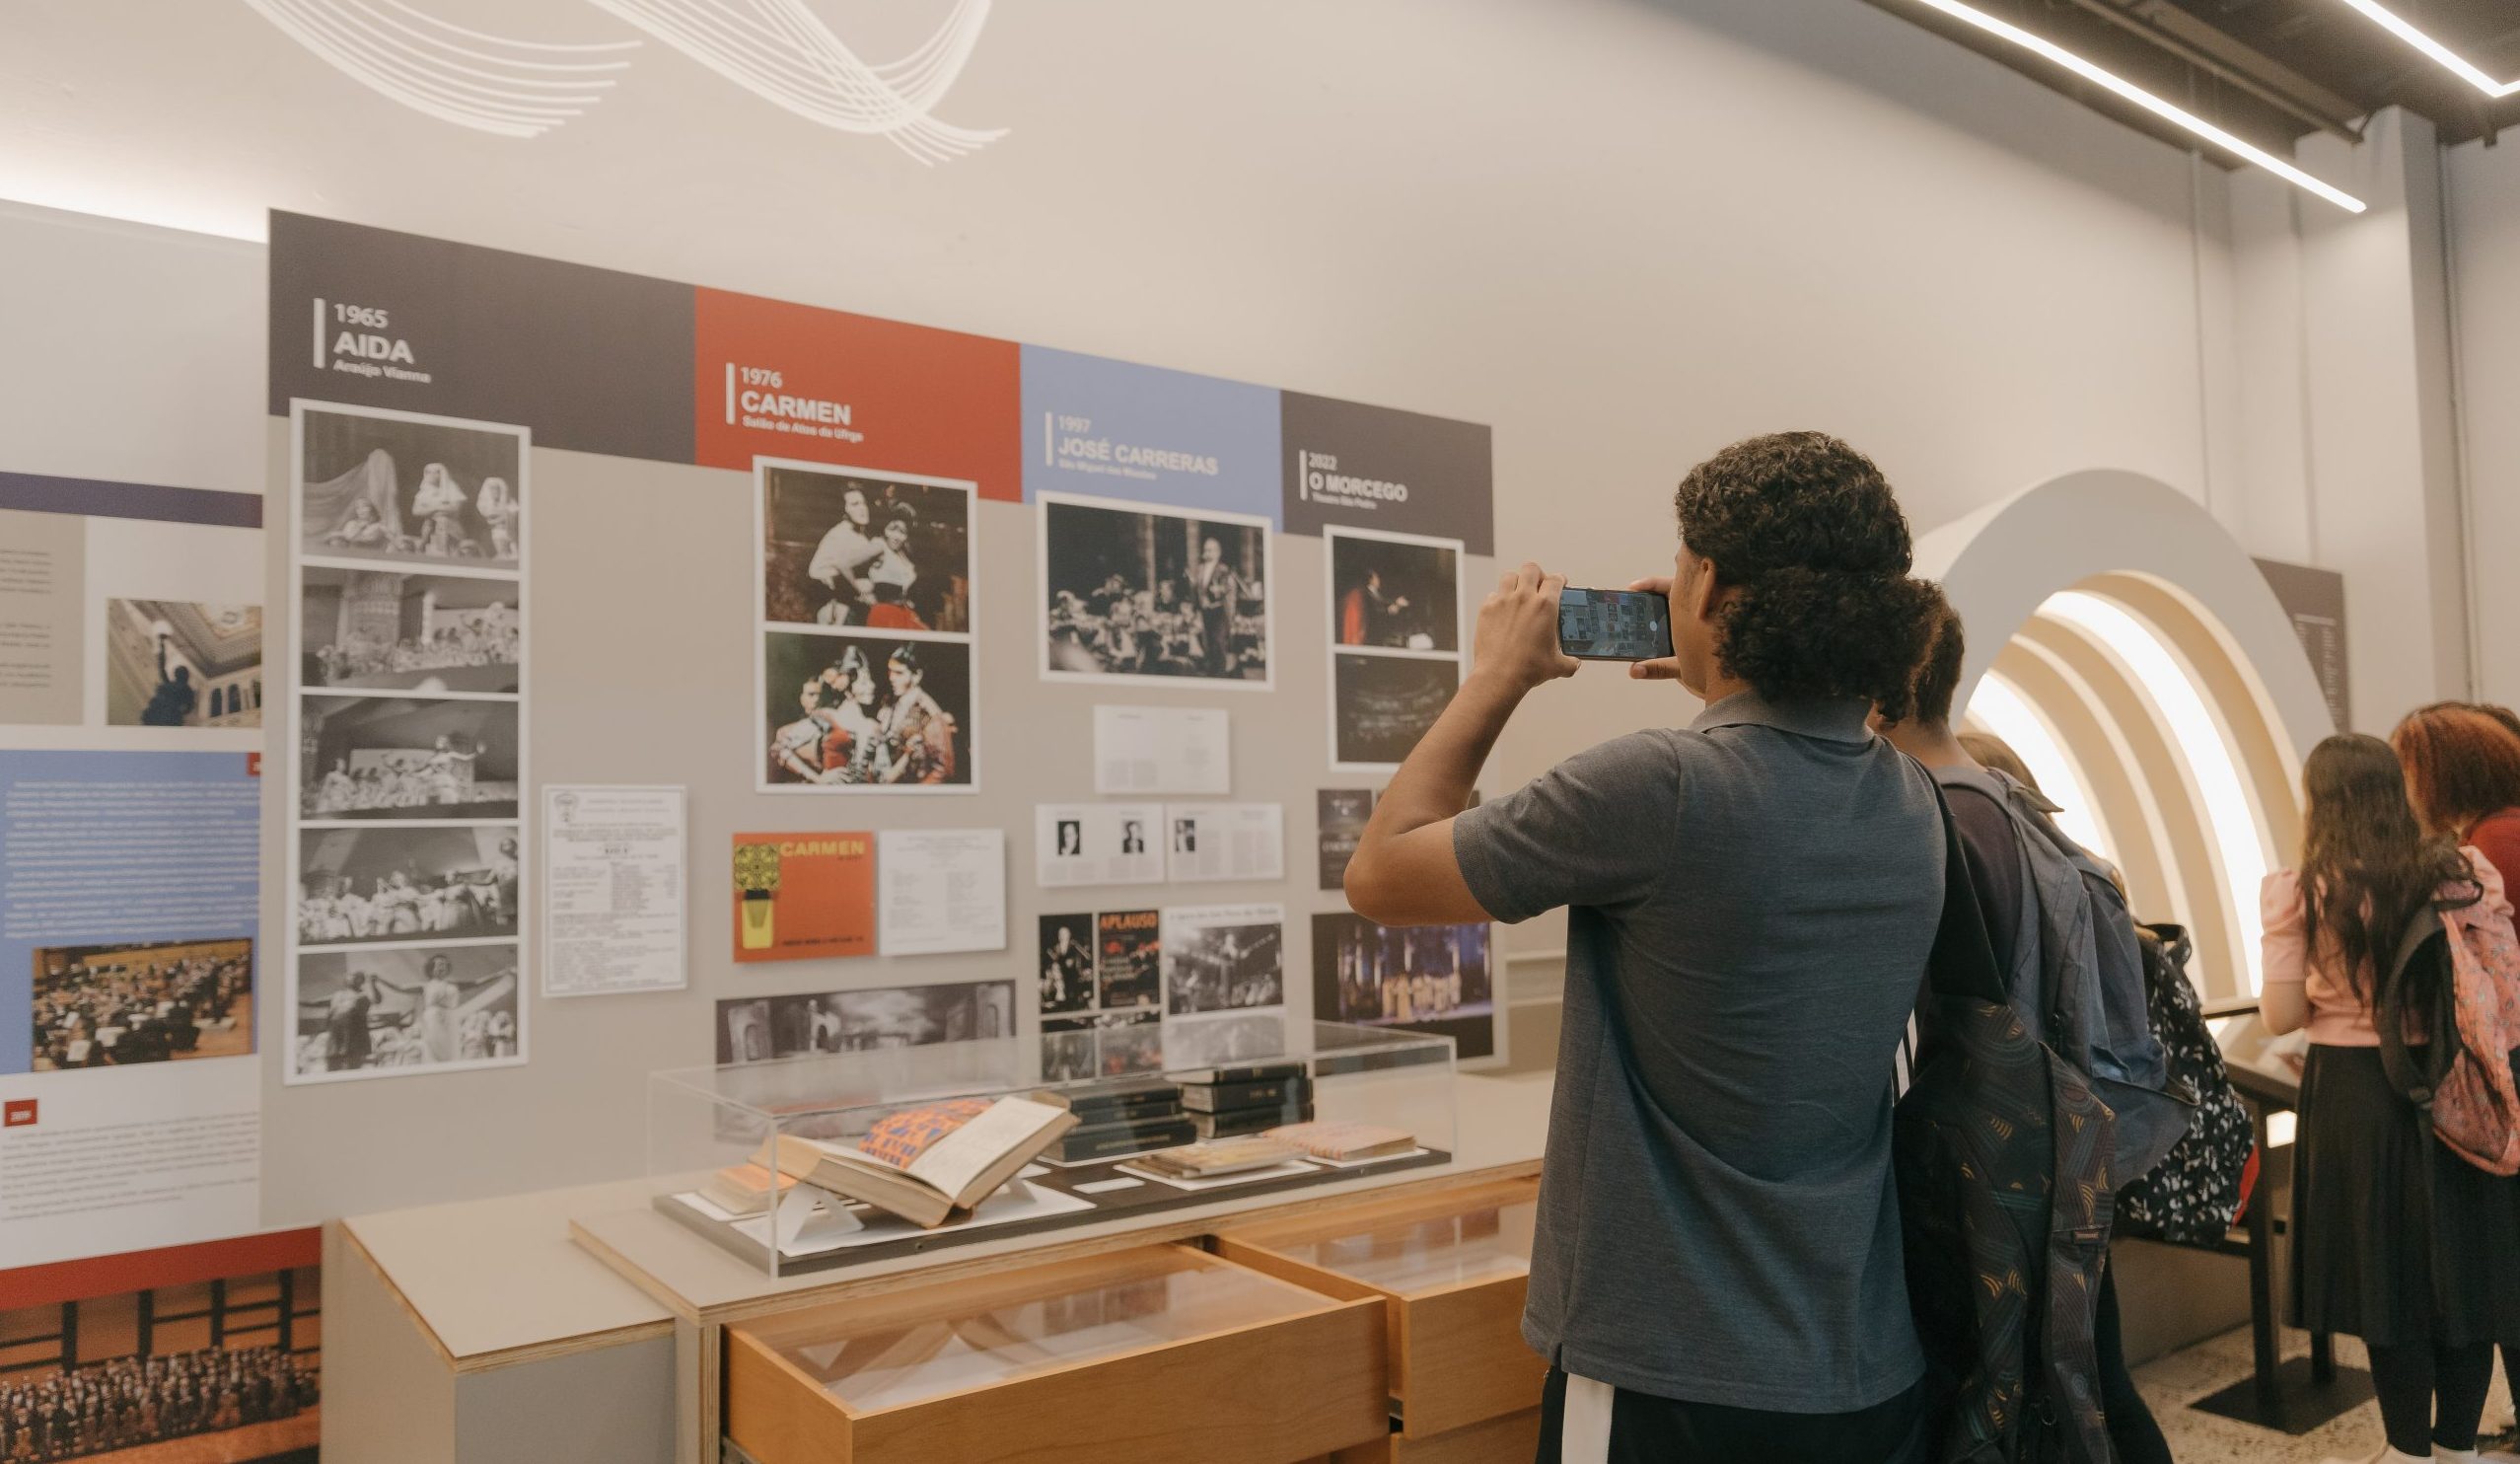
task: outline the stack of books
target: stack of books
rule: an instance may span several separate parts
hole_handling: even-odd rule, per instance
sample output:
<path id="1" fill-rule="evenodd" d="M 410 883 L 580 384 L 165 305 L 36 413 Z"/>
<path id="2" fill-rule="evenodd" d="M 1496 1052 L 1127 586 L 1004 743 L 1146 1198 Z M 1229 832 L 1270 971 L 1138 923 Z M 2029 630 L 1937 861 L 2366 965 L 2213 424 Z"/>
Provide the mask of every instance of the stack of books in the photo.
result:
<path id="1" fill-rule="evenodd" d="M 1058 1090 L 1053 1099 L 1064 1103 L 1078 1122 L 1044 1157 L 1060 1163 L 1071 1164 L 1117 1158 L 1188 1143 L 1195 1136 L 1190 1119 L 1185 1114 L 1181 1087 L 1160 1078 L 1131 1078 Z"/>
<path id="2" fill-rule="evenodd" d="M 1302 1061 L 1212 1068 L 1180 1075 L 1182 1105 L 1188 1111 L 1191 1131 L 1202 1140 L 1260 1133 L 1276 1127 L 1310 1121 L 1314 1115 L 1311 1079 Z"/>

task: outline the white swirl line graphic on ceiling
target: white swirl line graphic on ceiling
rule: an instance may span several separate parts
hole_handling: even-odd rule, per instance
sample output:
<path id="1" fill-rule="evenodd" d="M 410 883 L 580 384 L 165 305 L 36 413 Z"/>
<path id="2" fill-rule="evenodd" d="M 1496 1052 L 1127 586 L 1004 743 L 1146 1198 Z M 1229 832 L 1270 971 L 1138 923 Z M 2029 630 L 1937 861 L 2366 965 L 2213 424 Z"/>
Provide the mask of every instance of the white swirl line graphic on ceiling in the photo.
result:
<path id="1" fill-rule="evenodd" d="M 628 61 L 582 59 L 638 48 L 637 40 L 578 44 L 538 42 L 494 36 L 448 23 L 395 0 L 245 0 L 276 28 L 347 75 L 392 100 L 440 120 L 498 135 L 529 139 L 581 115 L 599 102 Z"/>
<path id="2" fill-rule="evenodd" d="M 852 134 L 883 136 L 922 163 L 933 164 L 972 152 L 1004 135 L 1004 129 L 972 130 L 937 120 L 931 111 L 968 64 L 989 13 L 990 0 L 958 0 L 936 33 L 908 55 L 893 63 L 869 64 L 839 38 L 802 0 L 589 0 L 592 4 L 645 31 L 766 101 L 818 123 Z"/>
<path id="3" fill-rule="evenodd" d="M 957 0 L 933 35 L 898 61 L 870 64 L 837 37 L 804 0 L 588 0 L 592 5 L 667 43 L 765 101 L 821 125 L 856 135 L 882 136 L 924 165 L 969 154 L 1006 134 L 1004 129 L 968 129 L 936 119 L 932 110 L 963 74 L 989 15 L 992 0 Z M 396 102 L 441 120 L 499 135 L 532 138 L 587 112 L 629 62 L 590 58 L 636 48 L 637 40 L 575 44 L 527 41 L 480 33 L 440 20 L 397 0 L 244 0 L 274 26 L 337 69 Z"/>

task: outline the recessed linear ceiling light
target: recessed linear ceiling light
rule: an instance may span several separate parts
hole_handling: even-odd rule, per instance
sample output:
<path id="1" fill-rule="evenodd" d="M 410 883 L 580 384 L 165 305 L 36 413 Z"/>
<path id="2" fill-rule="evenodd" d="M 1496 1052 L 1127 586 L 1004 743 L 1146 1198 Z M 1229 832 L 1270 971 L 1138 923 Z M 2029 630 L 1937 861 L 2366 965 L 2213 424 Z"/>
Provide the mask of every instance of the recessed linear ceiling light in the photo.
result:
<path id="1" fill-rule="evenodd" d="M 2348 5 L 2491 98 L 2500 99 L 2520 93 L 2520 81 L 2500 82 L 2376 0 L 2342 0 Z"/>
<path id="2" fill-rule="evenodd" d="M 2082 57 L 2039 36 L 1958 0 L 1912 0 L 2024 48 L 2138 106 L 2229 153 L 2276 175 L 2349 212 L 2359 214 L 2368 208 L 2362 200 L 2329 183 Z"/>

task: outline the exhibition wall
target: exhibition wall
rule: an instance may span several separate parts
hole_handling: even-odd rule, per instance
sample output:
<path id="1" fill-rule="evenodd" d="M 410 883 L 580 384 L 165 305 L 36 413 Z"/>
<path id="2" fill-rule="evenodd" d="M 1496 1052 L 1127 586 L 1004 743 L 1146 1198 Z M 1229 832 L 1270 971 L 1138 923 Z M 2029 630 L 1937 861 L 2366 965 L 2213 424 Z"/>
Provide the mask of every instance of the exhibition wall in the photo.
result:
<path id="1" fill-rule="evenodd" d="M 2305 371 L 2338 379 L 2324 422 L 2355 416 L 2346 368 L 2305 358 L 2296 280 L 2314 265 L 2368 288 L 2415 252 L 2356 254 L 2255 188 L 1888 17 L 1820 0 L 1570 0 L 1581 12 L 1495 0 L 1245 9 L 1086 0 L 996 11 L 946 111 L 1007 135 L 938 168 L 770 110 L 661 46 L 595 111 L 533 140 L 483 136 L 388 107 L 237 7 L 170 8 L 140 45 L 107 6 L 27 5 L 0 79 L 0 115 L 23 145 L 0 159 L 0 193 L 261 237 L 268 207 L 584 265 L 1302 394 L 1420 411 L 1493 429 L 1495 552 L 1611 585 L 1668 564 L 1670 483 L 1689 463 L 1751 431 L 1822 425 L 1878 456 L 1923 530 L 2078 469 L 2124 468 L 2196 500 L 2254 552 L 2352 566 L 2357 608 L 2439 578 L 2427 536 L 2303 534 L 2316 481 L 2301 407 Z M 541 424 L 476 404 L 440 413 L 530 427 L 527 781 L 687 786 L 692 903 L 687 989 L 561 1001 L 528 995 L 524 1062 L 384 1082 L 286 1081 L 290 1020 L 275 998 L 263 1014 L 263 1221 L 270 1224 L 624 1174 L 638 1166 L 637 1082 L 648 1068 L 711 1061 L 716 1000 L 902 983 L 1015 980 L 1030 1013 L 1032 916 L 1097 906 L 1032 887 L 1030 804 L 1090 800 L 1093 702 L 1222 706 L 1233 716 L 1233 801 L 1283 801 L 1289 878 L 1212 891 L 1284 906 L 1290 942 L 1337 901 L 1311 888 L 1313 792 L 1372 780 L 1327 768 L 1329 591 L 1319 538 L 1277 535 L 1273 625 L 1289 654 L 1267 695 L 1134 689 L 1121 697 L 1045 685 L 1035 672 L 1037 508 L 980 491 L 972 566 L 985 682 L 976 796 L 798 800 L 761 792 L 754 475 L 734 465 L 568 446 Z M 291 419 L 267 388 L 262 248 L 13 211 L 0 233 L 0 285 L 13 305 L 6 441 L 33 445 L 8 471 L 252 491 L 292 487 Z M 737 832 L 1006 828 L 1010 950 L 738 967 L 722 862 Z M 1596 667 L 1532 698 L 1485 779 L 1498 792 L 1610 731 L 1691 715 L 1686 697 Z M 266 983 L 281 981 L 289 793 L 264 798 Z M 2449 690 L 2429 656 L 2369 672 L 2372 716 Z M 1503 933 L 1525 993 L 1547 994 L 1557 921 Z M 513 29 L 588 39 L 590 8 L 541 0 L 499 8 Z M 266 606 L 294 608 L 310 588 L 285 527 L 269 540 Z M 915 41 L 923 20 L 846 7 L 872 53 Z M 2382 471 L 2420 431 L 2372 430 Z M 250 89 L 200 54 L 249 56 Z M 660 174 L 658 157 L 722 160 Z"/>
<path id="2" fill-rule="evenodd" d="M 2508 404 L 2520 397 L 2520 153 L 2505 147 L 2465 147 L 2449 153 L 2446 164 L 2450 253 L 2462 414 L 2470 522 L 2480 695 L 2501 702 L 2520 702 L 2520 639 L 2506 632 L 2520 622 L 2520 586 L 2506 569 L 2520 559 L 2520 416 Z"/>

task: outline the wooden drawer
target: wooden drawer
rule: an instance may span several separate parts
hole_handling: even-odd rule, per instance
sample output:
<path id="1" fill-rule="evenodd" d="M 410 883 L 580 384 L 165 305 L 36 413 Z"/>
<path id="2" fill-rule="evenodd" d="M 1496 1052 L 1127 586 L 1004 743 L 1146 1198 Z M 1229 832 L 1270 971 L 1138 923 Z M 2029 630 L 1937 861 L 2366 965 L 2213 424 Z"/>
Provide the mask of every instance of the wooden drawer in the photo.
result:
<path id="1" fill-rule="evenodd" d="M 1531 1409 L 1415 1441 L 1396 1433 L 1373 1443 L 1342 1450 L 1329 1458 L 1329 1464 L 1531 1464 L 1539 1449 L 1541 1415 L 1538 1409 Z"/>
<path id="2" fill-rule="evenodd" d="M 1280 1464 L 1377 1440 L 1389 1429 L 1384 1308 L 1371 1298 L 1335 1298 L 1184 1246 L 1164 1244 L 824 1306 L 727 1327 L 725 1432 L 759 1464 L 1135 1464 L 1195 1459 L 1223 1464 Z"/>
<path id="3" fill-rule="evenodd" d="M 1278 1221 L 1219 1230 L 1211 1239 L 1219 1255 L 1332 1296 L 1381 1299 L 1388 1311 L 1393 1392 L 1405 1440 L 1421 1441 L 1537 1407 L 1548 1368 L 1520 1337 L 1538 1182 L 1523 1179 L 1417 1197 L 1365 1203 Z"/>

